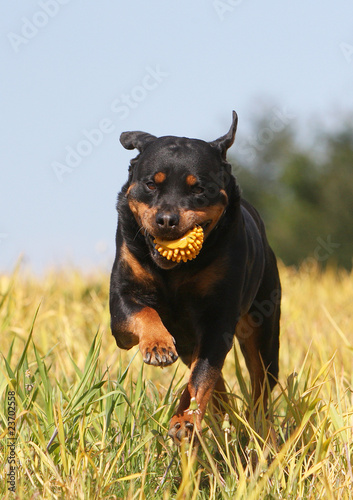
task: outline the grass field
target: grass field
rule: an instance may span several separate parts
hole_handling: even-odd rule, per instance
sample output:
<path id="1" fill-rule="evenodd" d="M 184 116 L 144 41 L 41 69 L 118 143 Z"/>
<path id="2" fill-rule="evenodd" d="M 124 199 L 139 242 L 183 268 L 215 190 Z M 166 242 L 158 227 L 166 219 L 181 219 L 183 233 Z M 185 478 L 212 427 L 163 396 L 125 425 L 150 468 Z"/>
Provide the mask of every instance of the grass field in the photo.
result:
<path id="1" fill-rule="evenodd" d="M 0 393 L 0 497 L 26 499 L 239 499 L 353 499 L 353 293 L 352 276 L 346 272 L 329 270 L 321 273 L 316 268 L 296 270 L 280 266 L 283 294 L 279 384 L 273 393 L 268 420 L 261 415 L 257 422 L 245 419 L 249 403 L 249 378 L 237 345 L 228 355 L 224 372 L 233 396 L 228 411 L 230 420 L 215 422 L 211 414 L 206 414 L 200 448 L 195 452 L 187 444 L 178 450 L 167 436 L 168 425 L 187 374 L 187 369 L 179 362 L 163 370 L 143 365 L 140 353 L 134 349 L 128 352 L 118 350 L 109 329 L 108 294 L 109 276 L 105 274 L 88 277 L 74 271 L 48 274 L 42 279 L 25 276 L 18 269 L 10 276 L 0 276 L 0 325 L 1 330 Z M 16 493 L 8 491 L 12 484 Z"/>

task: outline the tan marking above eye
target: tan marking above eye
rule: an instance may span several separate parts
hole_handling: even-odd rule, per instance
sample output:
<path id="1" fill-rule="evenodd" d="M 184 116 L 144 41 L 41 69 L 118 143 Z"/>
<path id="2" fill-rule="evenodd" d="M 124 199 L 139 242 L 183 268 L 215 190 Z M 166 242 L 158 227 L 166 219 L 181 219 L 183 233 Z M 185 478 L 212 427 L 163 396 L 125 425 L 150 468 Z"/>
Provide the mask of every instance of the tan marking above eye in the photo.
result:
<path id="1" fill-rule="evenodd" d="M 197 179 L 193 174 L 192 176 L 191 174 L 186 177 L 186 182 L 188 186 L 193 186 L 197 183 Z"/>
<path id="2" fill-rule="evenodd" d="M 154 182 L 156 183 L 160 183 L 164 182 L 166 178 L 166 174 L 163 172 L 157 172 L 154 176 Z"/>

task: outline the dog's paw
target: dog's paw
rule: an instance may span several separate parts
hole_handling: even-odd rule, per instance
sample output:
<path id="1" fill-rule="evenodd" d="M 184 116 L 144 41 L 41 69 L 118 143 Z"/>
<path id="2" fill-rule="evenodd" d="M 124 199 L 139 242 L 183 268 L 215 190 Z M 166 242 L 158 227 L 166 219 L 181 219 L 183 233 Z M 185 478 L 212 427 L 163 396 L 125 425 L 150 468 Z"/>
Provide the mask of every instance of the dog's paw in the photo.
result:
<path id="1" fill-rule="evenodd" d="M 173 440 L 175 444 L 180 445 L 183 439 L 190 441 L 194 432 L 194 427 L 199 425 L 195 420 L 195 413 L 190 411 L 186 410 L 183 415 L 174 415 L 171 420 L 168 434 Z M 194 438 L 194 442 L 197 443 L 197 438 L 195 434 Z"/>
<path id="2" fill-rule="evenodd" d="M 148 341 L 140 340 L 139 347 L 143 357 L 144 362 L 156 366 L 161 366 L 161 367 L 170 365 L 178 359 L 178 355 L 176 351 L 174 343 L 175 343 L 174 339 L 170 334 L 169 337 L 165 337 L 161 339 L 156 339 L 152 337 L 152 339 Z"/>

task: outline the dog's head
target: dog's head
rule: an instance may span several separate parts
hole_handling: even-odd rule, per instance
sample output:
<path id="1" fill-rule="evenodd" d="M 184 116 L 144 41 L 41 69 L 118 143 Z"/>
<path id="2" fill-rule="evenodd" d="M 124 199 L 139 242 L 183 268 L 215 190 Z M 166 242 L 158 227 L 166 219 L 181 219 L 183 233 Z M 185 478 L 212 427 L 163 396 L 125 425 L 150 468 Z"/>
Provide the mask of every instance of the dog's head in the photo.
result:
<path id="1" fill-rule="evenodd" d="M 226 151 L 233 144 L 237 126 L 237 115 L 233 110 L 233 122 L 227 134 L 212 142 L 181 137 L 167 136 L 158 138 L 145 132 L 123 132 L 119 140 L 126 149 L 138 149 L 140 154 L 131 161 L 128 186 L 126 192 L 128 204 L 146 240 L 152 258 L 158 266 L 164 269 L 170 269 L 178 264 L 161 256 L 155 248 L 153 239 L 174 240 L 179 239 L 188 231 L 197 225 L 203 228 L 205 238 L 214 229 L 227 207 L 228 199 L 226 189 L 230 174 L 230 167 L 226 160 Z"/>

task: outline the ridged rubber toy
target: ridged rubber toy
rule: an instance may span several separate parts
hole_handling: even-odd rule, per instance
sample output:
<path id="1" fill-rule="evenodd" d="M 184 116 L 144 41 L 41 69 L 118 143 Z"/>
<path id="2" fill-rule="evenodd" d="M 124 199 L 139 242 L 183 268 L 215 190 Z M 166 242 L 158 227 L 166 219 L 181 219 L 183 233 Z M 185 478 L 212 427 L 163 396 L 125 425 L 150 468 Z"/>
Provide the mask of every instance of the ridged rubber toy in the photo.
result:
<path id="1" fill-rule="evenodd" d="M 155 247 L 160 254 L 167 259 L 178 263 L 181 261 L 186 262 L 195 258 L 199 253 L 202 247 L 204 236 L 203 230 L 200 226 L 196 226 L 190 230 L 182 237 L 176 240 L 169 241 L 156 238 L 154 241 Z"/>

